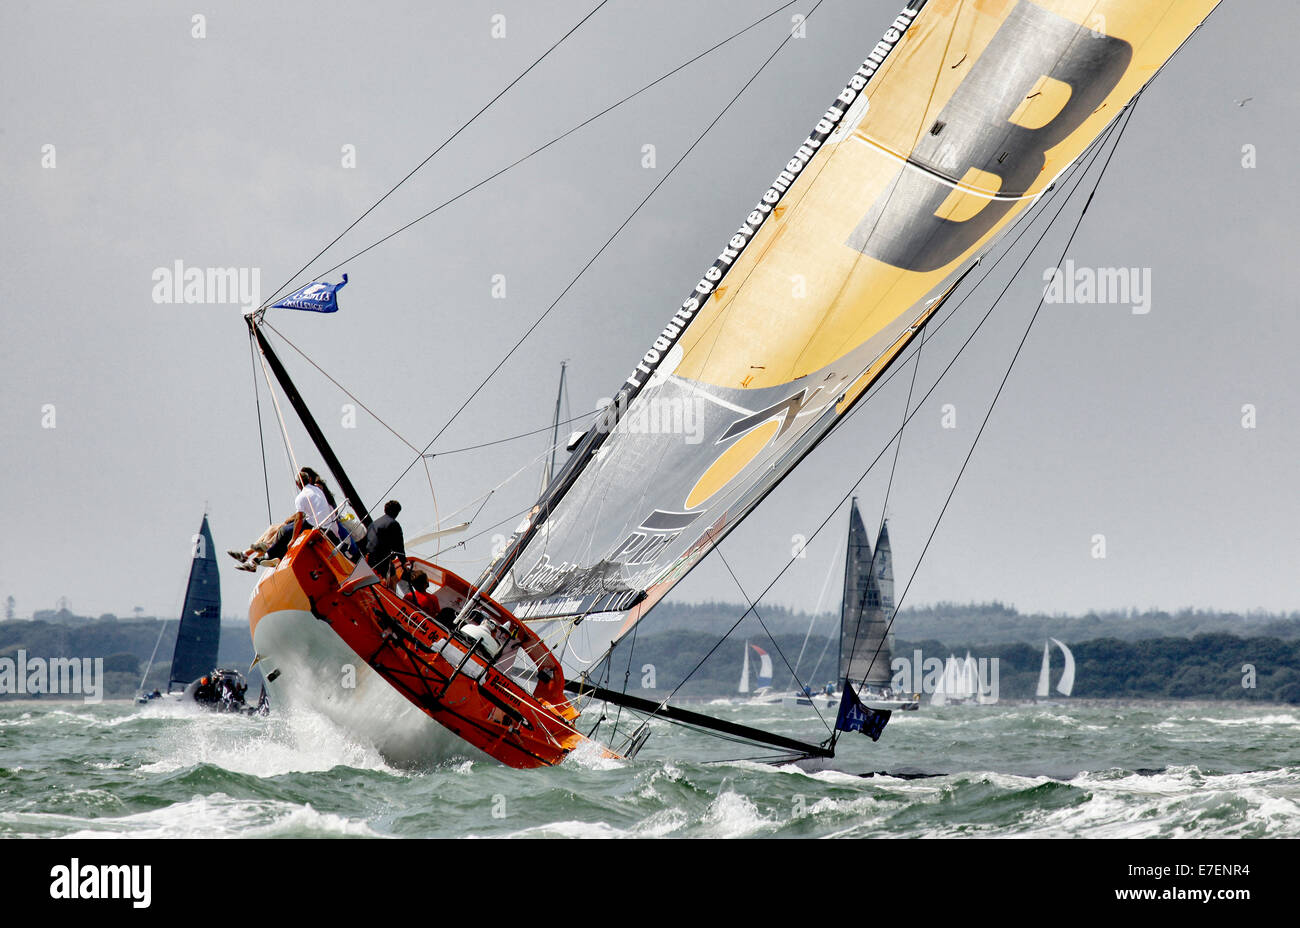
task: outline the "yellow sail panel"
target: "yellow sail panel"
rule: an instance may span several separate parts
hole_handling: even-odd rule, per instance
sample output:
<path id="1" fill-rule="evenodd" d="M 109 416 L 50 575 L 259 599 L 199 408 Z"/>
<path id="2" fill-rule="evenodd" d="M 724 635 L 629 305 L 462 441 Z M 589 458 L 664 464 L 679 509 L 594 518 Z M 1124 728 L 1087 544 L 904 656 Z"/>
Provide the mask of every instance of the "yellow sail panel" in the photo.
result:
<path id="1" fill-rule="evenodd" d="M 985 0 L 931 0 L 865 89 L 869 103 L 858 125 L 839 127 L 781 199 L 782 215 L 770 215 L 722 280 L 725 288 L 706 301 L 680 340 L 684 355 L 674 374 L 709 385 L 758 389 L 786 383 L 828 367 L 917 308 L 917 303 L 997 237 L 1097 136 L 1215 6 L 1218 0 Z"/>

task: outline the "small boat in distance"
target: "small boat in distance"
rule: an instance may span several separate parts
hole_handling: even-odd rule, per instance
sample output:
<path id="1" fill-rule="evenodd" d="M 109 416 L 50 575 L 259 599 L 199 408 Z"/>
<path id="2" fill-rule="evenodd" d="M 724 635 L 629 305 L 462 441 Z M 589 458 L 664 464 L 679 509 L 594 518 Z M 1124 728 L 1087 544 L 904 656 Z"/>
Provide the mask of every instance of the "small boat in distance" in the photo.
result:
<path id="1" fill-rule="evenodd" d="M 773 676 L 771 658 L 767 651 L 746 640 L 744 652 L 744 659 L 741 679 L 737 691 L 742 694 L 750 694 L 749 676 L 750 672 L 750 662 L 749 653 L 751 649 L 757 654 L 759 662 L 753 698 L 761 701 L 770 691 Z"/>
<path id="2" fill-rule="evenodd" d="M 1051 658 L 1050 647 L 1053 643 L 1061 650 L 1064 660 L 1064 667 L 1056 688 L 1058 693 L 1066 697 L 1071 696 L 1075 677 L 1075 663 L 1072 653 L 1065 644 L 1053 637 L 1045 641 L 1041 667 L 1036 693 L 1035 702 L 1041 702 L 1049 696 L 1050 690 L 1050 672 Z"/>
<path id="3" fill-rule="evenodd" d="M 895 693 L 892 684 L 892 635 L 890 625 L 894 610 L 892 552 L 886 522 L 882 522 L 874 555 L 866 529 L 854 496 L 851 505 L 839 633 L 839 653 L 837 676 L 840 687 L 851 685 L 863 705 L 873 709 L 916 710 L 920 699 L 914 694 Z M 829 682 L 821 691 L 804 684 L 803 689 L 769 696 L 767 701 L 796 706 L 813 706 L 819 709 L 833 709 L 840 704 L 842 692 Z"/>
<path id="4" fill-rule="evenodd" d="M 267 701 L 264 687 L 257 707 L 247 707 L 244 697 L 247 686 L 240 671 L 217 668 L 220 639 L 220 585 L 215 548 L 205 511 L 199 532 L 192 539 L 192 561 L 165 693 L 158 689 L 146 694 L 144 687 L 152 666 L 167 623 L 163 622 L 136 698 L 137 703 L 146 704 L 159 699 L 193 703 L 219 711 L 248 712 L 267 712 Z"/>

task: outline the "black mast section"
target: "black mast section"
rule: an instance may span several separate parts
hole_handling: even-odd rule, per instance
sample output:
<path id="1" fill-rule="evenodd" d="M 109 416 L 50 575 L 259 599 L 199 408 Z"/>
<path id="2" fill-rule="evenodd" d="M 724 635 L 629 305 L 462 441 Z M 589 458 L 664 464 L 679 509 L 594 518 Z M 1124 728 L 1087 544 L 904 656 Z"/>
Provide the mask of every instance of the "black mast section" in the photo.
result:
<path id="1" fill-rule="evenodd" d="M 347 500 L 366 526 L 370 526 L 371 518 L 362 498 L 354 486 L 276 354 L 262 333 L 252 313 L 245 317 L 252 336 L 301 421 Z"/>
<path id="2" fill-rule="evenodd" d="M 565 688 L 568 692 L 588 696 L 658 717 L 727 734 L 747 740 L 788 750 L 802 756 L 821 757 L 834 757 L 834 747 L 800 741 L 758 729 L 633 696 L 625 693 L 575 681 L 566 681 Z"/>

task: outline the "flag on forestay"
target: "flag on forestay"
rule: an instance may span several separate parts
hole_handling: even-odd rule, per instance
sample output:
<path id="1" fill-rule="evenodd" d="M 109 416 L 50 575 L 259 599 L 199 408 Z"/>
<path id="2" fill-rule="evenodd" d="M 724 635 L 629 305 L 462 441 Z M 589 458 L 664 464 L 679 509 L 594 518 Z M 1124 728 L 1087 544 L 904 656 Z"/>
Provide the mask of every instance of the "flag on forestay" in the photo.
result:
<path id="1" fill-rule="evenodd" d="M 302 288 L 280 301 L 274 304 L 272 308 L 282 308 L 327 313 L 337 312 L 339 308 L 336 293 L 348 282 L 348 274 L 343 274 L 341 283 L 331 284 L 323 282 L 315 282 Z"/>
<path id="2" fill-rule="evenodd" d="M 891 710 L 877 710 L 863 705 L 854 691 L 853 686 L 846 681 L 835 727 L 839 731 L 858 731 L 870 737 L 873 741 L 877 741 L 891 716 Z"/>

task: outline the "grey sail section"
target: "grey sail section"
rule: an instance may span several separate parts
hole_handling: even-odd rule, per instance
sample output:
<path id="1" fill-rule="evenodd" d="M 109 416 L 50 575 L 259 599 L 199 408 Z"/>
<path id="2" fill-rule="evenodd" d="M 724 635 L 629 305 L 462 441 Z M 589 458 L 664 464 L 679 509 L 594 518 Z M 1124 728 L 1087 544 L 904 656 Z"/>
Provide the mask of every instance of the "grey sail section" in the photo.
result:
<path id="1" fill-rule="evenodd" d="M 888 686 L 892 678 L 891 670 L 893 635 L 890 626 L 895 607 L 892 562 L 892 551 L 889 538 L 887 522 L 883 522 L 877 542 L 873 563 L 873 587 L 879 599 L 869 626 L 880 643 L 880 650 L 864 682 L 875 686 Z"/>
<path id="2" fill-rule="evenodd" d="M 169 687 L 175 683 L 188 684 L 211 671 L 217 665 L 220 636 L 220 614 L 221 604 L 216 552 L 205 514 L 199 533 L 195 536 L 192 562 L 169 678 Z"/>
<path id="3" fill-rule="evenodd" d="M 886 641 L 889 616 L 880 584 L 883 573 L 877 563 L 881 555 L 880 544 L 873 555 L 868 534 L 855 500 L 851 508 L 845 571 L 844 593 L 841 614 L 840 680 L 879 686 L 889 685 L 891 676 L 889 670 L 891 656 Z M 888 545 L 887 533 L 881 531 L 882 544 Z M 892 573 L 889 573 L 890 597 L 892 608 Z"/>

